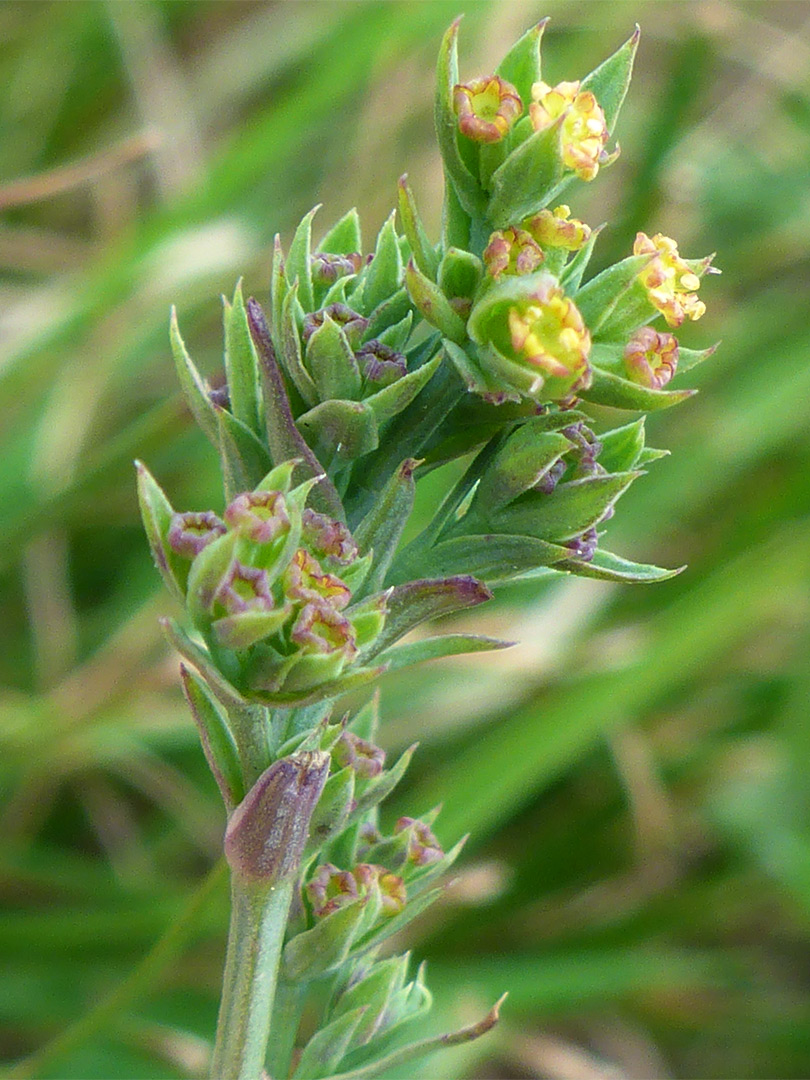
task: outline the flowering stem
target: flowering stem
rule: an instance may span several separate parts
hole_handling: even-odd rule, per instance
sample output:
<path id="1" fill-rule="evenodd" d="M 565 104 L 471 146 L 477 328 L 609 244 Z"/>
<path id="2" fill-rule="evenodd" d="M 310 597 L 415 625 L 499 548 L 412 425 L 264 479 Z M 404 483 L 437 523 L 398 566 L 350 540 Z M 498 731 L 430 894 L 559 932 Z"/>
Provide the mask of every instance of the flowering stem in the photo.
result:
<path id="1" fill-rule="evenodd" d="M 278 968 L 292 893 L 294 874 L 270 887 L 246 882 L 234 873 L 232 880 L 232 908 L 222 995 L 216 1041 L 211 1068 L 212 1080 L 258 1080 L 262 1076 L 276 986 Z"/>

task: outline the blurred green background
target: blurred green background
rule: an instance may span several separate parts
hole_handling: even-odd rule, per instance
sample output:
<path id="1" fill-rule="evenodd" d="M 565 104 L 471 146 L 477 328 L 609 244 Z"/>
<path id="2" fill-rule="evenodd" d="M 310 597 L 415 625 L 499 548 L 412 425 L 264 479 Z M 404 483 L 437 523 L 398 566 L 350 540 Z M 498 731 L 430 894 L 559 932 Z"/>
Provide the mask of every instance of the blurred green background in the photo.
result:
<path id="1" fill-rule="evenodd" d="M 432 66 L 442 30 L 462 10 L 462 77 L 488 72 L 521 30 L 548 13 L 544 76 L 551 82 L 582 76 L 642 23 L 638 69 L 619 127 L 620 162 L 569 198 L 576 217 L 610 223 L 597 250 L 601 266 L 629 252 L 636 229 L 674 235 L 689 258 L 717 250 L 724 277 L 706 280 L 707 316 L 683 337 L 693 347 L 724 339 L 716 358 L 698 372 L 699 398 L 649 421 L 650 442 L 673 452 L 625 497 L 608 533 L 612 550 L 689 570 L 657 587 L 621 587 L 577 579 L 509 587 L 465 624 L 522 641 L 508 653 L 442 662 L 382 683 L 385 746 L 392 752 L 418 738 L 422 748 L 390 815 L 445 804 L 436 830 L 446 844 L 473 833 L 455 885 L 402 943 L 428 959 L 438 1025 L 468 1021 L 508 988 L 502 1025 L 486 1039 L 427 1063 L 419 1076 L 573 1079 L 806 1077 L 810 1072 L 810 681 L 808 650 L 810 463 L 810 7 L 807 3 L 508 0 L 497 2 L 65 2 L 8 0 L 0 6 L 0 783 L 0 1056 L 9 1063 L 45 1047 L 14 1076 L 128 1078 L 199 1076 L 215 1022 L 227 910 L 222 875 L 204 881 L 217 860 L 224 816 L 180 696 L 176 661 L 162 641 L 155 619 L 173 608 L 152 567 L 137 515 L 131 459 L 144 457 L 178 506 L 203 508 L 216 502 L 216 459 L 180 404 L 168 351 L 167 308 L 176 302 L 190 352 L 212 374 L 221 363 L 219 295 L 244 274 L 247 291 L 266 298 L 271 238 L 319 201 L 321 226 L 358 204 L 369 244 L 394 202 L 396 179 L 406 168 L 428 223 L 438 227 L 442 184 L 431 129 Z M 192 932 L 143 959 L 190 902 Z M 427 480 L 420 512 L 441 493 Z"/>

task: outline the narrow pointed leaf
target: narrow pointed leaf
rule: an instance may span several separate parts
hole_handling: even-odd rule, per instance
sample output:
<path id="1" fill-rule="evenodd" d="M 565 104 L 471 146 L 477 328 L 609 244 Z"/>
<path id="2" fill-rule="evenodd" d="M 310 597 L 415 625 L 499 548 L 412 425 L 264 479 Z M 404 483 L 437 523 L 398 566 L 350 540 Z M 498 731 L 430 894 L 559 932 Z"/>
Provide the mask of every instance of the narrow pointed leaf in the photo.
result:
<path id="1" fill-rule="evenodd" d="M 645 444 L 645 417 L 640 417 L 635 421 L 600 435 L 599 440 L 602 446 L 598 459 L 600 465 L 609 472 L 620 472 L 630 470 L 636 467 Z"/>
<path id="2" fill-rule="evenodd" d="M 364 271 L 364 286 L 363 299 L 365 312 L 369 313 L 385 300 L 391 296 L 401 287 L 403 266 L 397 236 L 394 225 L 394 213 L 392 213 L 383 225 L 378 237 L 373 259 Z"/>
<path id="3" fill-rule="evenodd" d="M 379 655 L 380 661 L 386 663 L 388 671 L 393 671 L 426 661 L 456 655 L 497 650 L 510 647 L 516 643 L 496 639 L 481 635 L 450 634 L 393 646 Z"/>
<path id="4" fill-rule="evenodd" d="M 272 465 L 269 453 L 265 446 L 250 429 L 223 408 L 215 407 L 218 425 L 220 459 L 226 498 L 229 502 L 239 493 L 253 490 Z"/>
<path id="5" fill-rule="evenodd" d="M 364 593 L 373 592 L 381 588 L 414 505 L 415 491 L 414 471 L 419 463 L 416 459 L 406 459 L 386 485 L 378 500 L 354 532 L 355 541 L 362 552 L 374 552 L 373 569 L 364 586 Z"/>
<path id="6" fill-rule="evenodd" d="M 368 397 L 364 399 L 364 404 L 372 410 L 378 427 L 392 419 L 409 405 L 427 384 L 436 372 L 441 362 L 441 356 L 436 356 L 432 360 Z"/>
<path id="7" fill-rule="evenodd" d="M 223 298 L 223 313 L 225 344 L 225 367 L 230 403 L 230 413 L 257 436 L 262 432 L 258 363 L 254 344 L 249 330 L 240 280 L 236 287 L 232 305 Z"/>
<path id="8" fill-rule="evenodd" d="M 487 218 L 498 228 L 503 228 L 532 214 L 543 208 L 563 176 L 563 168 L 561 146 L 561 128 L 565 113 L 559 119 L 545 128 L 533 133 L 510 154 L 492 176 L 490 200 L 487 209 Z"/>
<path id="9" fill-rule="evenodd" d="M 435 281 L 438 263 L 438 258 L 434 248 L 430 243 L 417 210 L 412 190 L 407 182 L 407 176 L 401 176 L 398 186 L 398 206 L 401 224 L 408 241 L 413 258 L 419 268 L 428 278 Z"/>
<path id="10" fill-rule="evenodd" d="M 558 567 L 579 576 L 622 583 L 649 583 L 667 580 L 676 576 L 684 570 L 683 566 L 676 569 L 666 569 L 651 565 L 638 563 L 624 559 L 604 550 L 597 550 L 590 561 L 585 562 L 571 558 Z"/>
<path id="11" fill-rule="evenodd" d="M 166 637 L 178 652 L 199 672 L 214 695 L 226 709 L 243 709 L 250 705 L 239 692 L 225 677 L 213 663 L 209 655 L 204 649 L 191 639 L 175 620 L 168 618 L 161 618 L 160 624 Z"/>
<path id="12" fill-rule="evenodd" d="M 637 25 L 632 35 L 616 52 L 582 80 L 582 89 L 592 91 L 604 113 L 607 126 L 610 133 L 614 130 L 619 113 L 631 80 L 633 65 L 640 36 L 640 30 Z"/>
<path id="13" fill-rule="evenodd" d="M 198 730 L 204 754 L 216 781 L 228 810 L 232 810 L 244 797 L 244 787 L 238 753 L 224 712 L 208 690 L 205 683 L 181 663 L 181 678 L 186 699 Z"/>
<path id="14" fill-rule="evenodd" d="M 493 523 L 506 531 L 528 535 L 547 541 L 563 541 L 576 537 L 599 522 L 614 503 L 640 473 L 635 471 L 616 474 L 597 475 L 559 485 L 552 494 L 529 493 L 511 505 L 493 515 Z"/>
<path id="15" fill-rule="evenodd" d="M 411 299 L 418 310 L 427 321 L 441 331 L 442 335 L 459 344 L 463 344 L 466 340 L 465 322 L 452 307 L 447 298 L 438 286 L 422 273 L 411 258 L 408 264 L 405 275 L 406 285 Z"/>
<path id="16" fill-rule="evenodd" d="M 360 396 L 361 377 L 356 358 L 342 329 L 329 315 L 325 315 L 321 326 L 317 328 L 308 341 L 306 348 L 307 367 L 317 388 L 317 401 L 325 402 L 331 399 L 346 399 L 354 401 Z"/>
<path id="17" fill-rule="evenodd" d="M 460 19 L 456 19 L 445 34 L 439 51 L 434 115 L 437 137 L 446 173 L 452 182 L 461 206 L 470 216 L 481 217 L 485 206 L 485 195 L 478 181 L 469 170 L 461 157 L 458 144 L 458 121 L 453 106 L 453 88 L 458 82 L 457 38 Z"/>
<path id="18" fill-rule="evenodd" d="M 314 307 L 311 267 L 311 236 L 312 220 L 320 207 L 316 206 L 304 217 L 297 228 L 292 241 L 286 261 L 285 271 L 287 280 L 291 286 L 297 278 L 299 285 L 299 294 L 301 303 L 305 311 L 310 312 Z"/>
<path id="19" fill-rule="evenodd" d="M 517 89 L 526 110 L 530 102 L 532 85 L 541 79 L 541 55 L 540 48 L 543 33 L 550 19 L 544 18 L 540 22 L 528 29 L 506 54 L 496 70 L 496 74 L 510 83 Z"/>
<path id="20" fill-rule="evenodd" d="M 280 331 L 281 357 L 285 371 L 306 405 L 313 407 L 320 399 L 319 393 L 312 376 L 305 366 L 303 360 L 301 340 L 298 327 L 297 313 L 300 309 L 298 298 L 299 284 L 296 280 L 287 291 L 282 305 Z"/>
<path id="21" fill-rule="evenodd" d="M 621 409 L 645 411 L 653 411 L 670 407 L 686 400 L 698 393 L 696 389 L 668 390 L 658 390 L 642 386 L 611 372 L 606 371 L 594 366 L 591 386 L 585 391 L 580 391 L 580 396 L 588 401 Z"/>
<path id="22" fill-rule="evenodd" d="M 169 544 L 167 538 L 174 511 L 166 496 L 149 471 L 141 462 L 136 462 L 138 495 L 143 523 L 155 564 L 170 591 L 181 604 L 185 605 L 185 591 L 190 565 L 189 560 L 177 554 Z"/>
<path id="23" fill-rule="evenodd" d="M 326 400 L 298 418 L 297 426 L 309 446 L 329 473 L 336 471 L 348 463 L 375 449 L 379 444 L 376 419 L 373 411 L 367 403 L 343 400 Z"/>
<path id="24" fill-rule="evenodd" d="M 483 534 L 455 538 L 443 541 L 422 555 L 417 569 L 425 573 L 439 575 L 458 573 L 465 569 L 489 585 L 523 575 L 541 567 L 554 566 L 571 554 L 567 549 L 529 535 Z"/>
<path id="25" fill-rule="evenodd" d="M 360 222 L 357 210 L 353 207 L 325 234 L 317 246 L 316 251 L 339 255 L 344 255 L 362 252 L 362 246 Z"/>
<path id="26" fill-rule="evenodd" d="M 315 1080 L 333 1075 L 351 1046 L 354 1034 L 368 1007 L 363 1005 L 345 1013 L 317 1032 L 304 1047 L 292 1080 Z"/>
<path id="27" fill-rule="evenodd" d="M 208 387 L 189 356 L 179 330 L 176 309 L 172 306 L 170 326 L 170 340 L 177 373 L 183 393 L 196 422 L 212 443 L 217 447 L 218 441 L 218 429 L 214 407 L 210 399 Z"/>
<path id="28" fill-rule="evenodd" d="M 369 651 L 369 656 L 373 657 L 409 631 L 427 620 L 475 606 L 492 598 L 492 593 L 480 582 L 468 574 L 440 579 L 412 581 L 395 587 L 388 594 L 388 613 L 383 631 Z"/>

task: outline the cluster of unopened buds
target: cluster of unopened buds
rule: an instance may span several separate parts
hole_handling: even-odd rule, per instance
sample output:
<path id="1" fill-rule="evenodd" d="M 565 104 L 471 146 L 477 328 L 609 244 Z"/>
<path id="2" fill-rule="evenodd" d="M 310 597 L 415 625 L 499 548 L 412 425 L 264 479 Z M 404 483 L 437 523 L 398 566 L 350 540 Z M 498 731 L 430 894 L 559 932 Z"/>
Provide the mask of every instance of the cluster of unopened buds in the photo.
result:
<path id="1" fill-rule="evenodd" d="M 591 276 L 587 272 L 600 231 L 577 218 L 565 198 L 617 160 L 608 147 L 631 76 L 639 31 L 586 77 L 550 85 L 542 79 L 540 51 L 545 21 L 527 31 L 491 74 L 464 82 L 458 77 L 457 22 L 446 33 L 440 50 L 435 118 L 446 183 L 441 238 L 429 240 L 405 176 L 399 182 L 397 210 L 382 225 L 371 253 L 364 253 L 359 215 L 352 209 L 314 243 L 312 211 L 301 221 L 286 251 L 275 238 L 267 310 L 237 287 L 224 309 L 224 375 L 213 391 L 188 354 L 175 318 L 170 333 L 178 374 L 191 412 L 220 457 L 224 491 L 221 511 L 177 512 L 145 467 L 139 466 L 139 497 L 154 558 L 186 621 L 164 620 L 167 634 L 184 659 L 183 686 L 228 813 L 224 851 L 233 876 L 235 913 L 213 1076 L 242 1080 L 262 1074 L 267 1030 L 290 1022 L 283 1005 L 272 1012 L 276 974 L 287 1004 L 331 980 L 321 1027 L 299 1050 L 294 1079 L 377 1076 L 437 1047 L 480 1035 L 497 1020 L 497 1011 L 460 1033 L 407 1043 L 430 1004 L 421 969 L 409 982 L 407 955 L 378 958 L 378 948 L 427 906 L 461 846 L 444 851 L 433 831 L 433 818 L 400 817 L 389 835 L 381 833 L 378 806 L 399 782 L 411 757 L 408 750 L 390 769 L 376 740 L 377 702 L 340 721 L 331 718 L 336 699 L 392 671 L 442 656 L 505 647 L 505 642 L 462 632 L 400 640 L 421 623 L 486 602 L 493 586 L 542 571 L 619 582 L 660 582 L 677 572 L 621 558 L 602 547 L 604 530 L 621 496 L 663 452 L 645 445 L 644 412 L 676 405 L 694 392 L 669 385 L 713 352 L 683 347 L 672 332 L 706 311 L 698 292 L 712 259 L 683 259 L 674 239 L 639 232 L 628 257 Z M 272 935 L 273 977 L 253 982 L 242 919 L 281 903 L 284 910 L 257 923 Z M 456 481 L 435 506 L 421 505 L 419 529 L 412 519 L 419 479 L 453 462 Z M 283 1032 L 271 1046 L 274 1074 L 289 1076 L 296 1032 Z"/>

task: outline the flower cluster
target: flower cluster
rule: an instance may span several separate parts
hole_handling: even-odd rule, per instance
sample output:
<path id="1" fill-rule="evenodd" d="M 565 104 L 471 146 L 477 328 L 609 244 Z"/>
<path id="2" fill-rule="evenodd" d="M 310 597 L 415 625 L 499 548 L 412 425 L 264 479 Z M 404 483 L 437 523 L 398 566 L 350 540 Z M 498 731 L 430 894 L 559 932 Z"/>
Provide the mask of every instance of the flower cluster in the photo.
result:
<path id="1" fill-rule="evenodd" d="M 593 180 L 598 172 L 599 166 L 607 161 L 608 156 L 604 148 L 609 136 L 604 113 L 592 92 L 582 89 L 579 82 L 562 82 L 553 88 L 539 80 L 532 87 L 532 101 L 529 108 L 530 118 L 535 131 L 541 131 L 559 120 L 563 163 L 581 179 L 588 181 Z"/>

